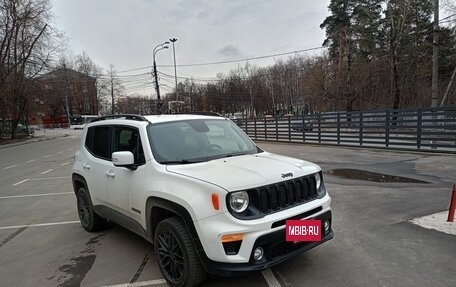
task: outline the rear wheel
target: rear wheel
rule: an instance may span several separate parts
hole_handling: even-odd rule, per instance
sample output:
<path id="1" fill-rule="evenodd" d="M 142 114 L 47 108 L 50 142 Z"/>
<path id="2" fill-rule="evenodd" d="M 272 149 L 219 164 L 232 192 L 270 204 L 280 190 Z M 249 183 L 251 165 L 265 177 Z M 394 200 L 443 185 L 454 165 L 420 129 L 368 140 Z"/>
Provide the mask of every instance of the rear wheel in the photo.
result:
<path id="1" fill-rule="evenodd" d="M 92 203 L 86 189 L 82 187 L 78 189 L 77 198 L 77 206 L 79 218 L 82 225 L 87 231 L 92 232 L 98 231 L 104 229 L 106 225 L 106 220 L 104 219 L 94 212 Z"/>
<path id="2" fill-rule="evenodd" d="M 159 223 L 156 230 L 154 240 L 154 250 L 158 263 L 160 269 L 164 277 L 170 286 L 196 286 L 205 281 L 207 275 L 192 244 L 192 240 L 184 224 L 180 219 L 174 217 L 163 220 Z"/>

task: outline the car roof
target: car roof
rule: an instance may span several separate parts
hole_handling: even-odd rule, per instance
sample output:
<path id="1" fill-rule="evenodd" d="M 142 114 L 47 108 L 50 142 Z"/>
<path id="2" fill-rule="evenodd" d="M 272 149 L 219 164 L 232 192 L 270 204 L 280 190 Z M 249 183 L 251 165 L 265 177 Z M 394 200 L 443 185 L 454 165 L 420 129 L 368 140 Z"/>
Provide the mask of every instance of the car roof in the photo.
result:
<path id="1" fill-rule="evenodd" d="M 95 125 L 112 124 L 121 124 L 126 122 L 124 121 L 128 121 L 131 123 L 135 122 L 139 124 L 140 123 L 150 123 L 154 124 L 158 123 L 178 121 L 186 120 L 205 119 L 223 120 L 227 118 L 219 116 L 212 116 L 192 114 L 163 114 L 161 115 L 149 115 L 145 116 L 135 115 L 117 115 L 101 117 L 90 122 L 89 125 L 91 126 Z"/>
<path id="2" fill-rule="evenodd" d="M 224 117 L 216 116 L 197 115 L 191 114 L 164 114 L 160 115 L 153 115 L 145 116 L 146 119 L 153 124 L 156 123 L 168 122 L 184 120 L 205 119 L 225 119 Z"/>

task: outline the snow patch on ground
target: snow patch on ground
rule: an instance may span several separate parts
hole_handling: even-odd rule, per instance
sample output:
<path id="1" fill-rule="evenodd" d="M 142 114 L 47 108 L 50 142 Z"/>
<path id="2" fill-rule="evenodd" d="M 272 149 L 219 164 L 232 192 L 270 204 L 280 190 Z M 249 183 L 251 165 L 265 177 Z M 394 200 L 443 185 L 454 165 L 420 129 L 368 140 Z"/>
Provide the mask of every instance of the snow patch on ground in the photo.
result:
<path id="1" fill-rule="evenodd" d="M 441 212 L 425 216 L 409 220 L 412 223 L 418 225 L 424 228 L 437 230 L 438 231 L 453 235 L 456 235 L 456 217 L 454 222 L 447 222 L 448 216 L 448 211 Z"/>

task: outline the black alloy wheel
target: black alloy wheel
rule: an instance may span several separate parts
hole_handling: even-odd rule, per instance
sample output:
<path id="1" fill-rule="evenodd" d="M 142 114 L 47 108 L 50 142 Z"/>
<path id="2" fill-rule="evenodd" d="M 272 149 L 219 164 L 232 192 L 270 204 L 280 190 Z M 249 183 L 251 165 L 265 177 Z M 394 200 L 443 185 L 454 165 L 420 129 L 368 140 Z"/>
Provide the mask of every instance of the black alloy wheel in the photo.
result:
<path id="1" fill-rule="evenodd" d="M 81 223 L 82 224 L 84 228 L 87 228 L 89 226 L 90 222 L 90 207 L 86 197 L 85 197 L 83 193 L 79 193 L 78 200 L 78 212 Z"/>
<path id="2" fill-rule="evenodd" d="M 169 231 L 165 230 L 159 234 L 158 239 L 158 255 L 160 262 L 160 264 L 166 272 L 172 281 L 178 282 L 181 281 L 184 273 L 184 258 L 182 248 L 176 238 Z"/>
<path id="3" fill-rule="evenodd" d="M 185 225 L 181 219 L 176 217 L 170 217 L 160 222 L 156 229 L 154 239 L 154 250 L 160 270 L 167 282 L 171 286 L 197 286 L 205 281 L 207 274 L 193 246 L 191 237 L 189 234 Z"/>
<path id="4" fill-rule="evenodd" d="M 101 217 L 93 211 L 93 206 L 87 191 L 84 187 L 80 187 L 77 194 L 77 208 L 80 221 L 82 225 L 87 231 L 92 232 L 98 231 L 104 229 L 106 225 L 106 219 Z"/>

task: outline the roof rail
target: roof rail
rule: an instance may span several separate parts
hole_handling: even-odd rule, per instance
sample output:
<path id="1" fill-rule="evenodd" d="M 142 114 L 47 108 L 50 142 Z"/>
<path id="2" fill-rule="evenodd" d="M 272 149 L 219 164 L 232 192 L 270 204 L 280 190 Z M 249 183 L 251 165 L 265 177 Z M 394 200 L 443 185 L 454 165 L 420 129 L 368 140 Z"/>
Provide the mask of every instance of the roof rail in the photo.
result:
<path id="1" fill-rule="evenodd" d="M 222 116 L 222 115 L 218 113 L 214 112 L 206 111 L 194 111 L 190 112 L 180 112 L 176 114 L 183 114 L 198 115 L 215 116 L 223 117 Z"/>
<path id="2" fill-rule="evenodd" d="M 95 122 L 103 120 L 113 119 L 124 118 L 129 120 L 142 121 L 148 121 L 145 117 L 141 115 L 129 114 L 117 114 L 115 115 L 109 115 L 100 117 L 91 121 L 91 122 Z"/>

